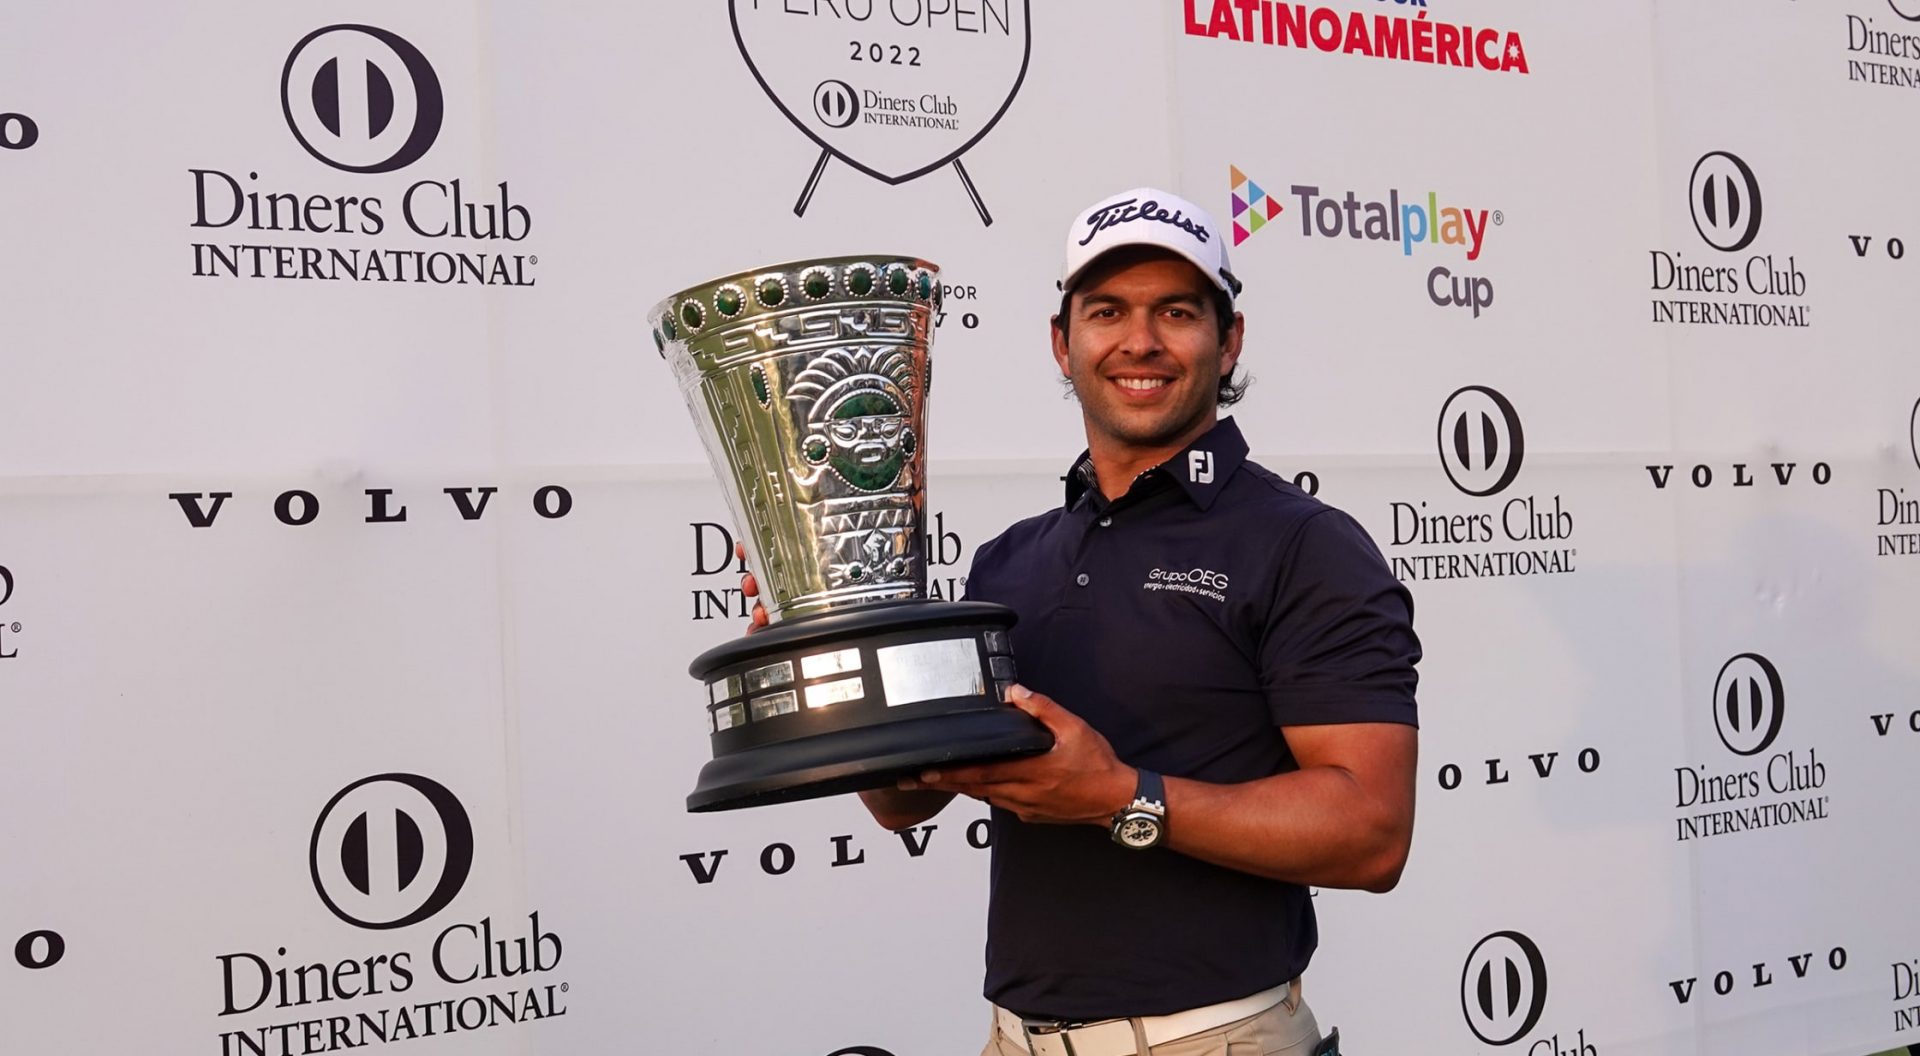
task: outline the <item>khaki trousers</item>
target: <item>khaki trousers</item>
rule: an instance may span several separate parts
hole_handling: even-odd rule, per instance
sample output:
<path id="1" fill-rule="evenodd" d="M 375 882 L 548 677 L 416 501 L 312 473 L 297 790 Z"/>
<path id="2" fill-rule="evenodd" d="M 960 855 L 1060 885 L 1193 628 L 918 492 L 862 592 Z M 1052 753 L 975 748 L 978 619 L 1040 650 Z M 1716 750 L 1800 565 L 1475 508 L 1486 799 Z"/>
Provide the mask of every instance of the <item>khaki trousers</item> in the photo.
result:
<path id="1" fill-rule="evenodd" d="M 1312 1012 L 1294 989 L 1288 999 L 1262 1013 L 1191 1036 L 1164 1042 L 1152 1048 L 1147 1056 L 1308 1056 L 1322 1037 Z M 1029 1056 L 1019 1039 L 1010 1038 L 995 1027 L 981 1056 Z M 1140 1033 L 1136 1022 L 1136 1037 Z"/>

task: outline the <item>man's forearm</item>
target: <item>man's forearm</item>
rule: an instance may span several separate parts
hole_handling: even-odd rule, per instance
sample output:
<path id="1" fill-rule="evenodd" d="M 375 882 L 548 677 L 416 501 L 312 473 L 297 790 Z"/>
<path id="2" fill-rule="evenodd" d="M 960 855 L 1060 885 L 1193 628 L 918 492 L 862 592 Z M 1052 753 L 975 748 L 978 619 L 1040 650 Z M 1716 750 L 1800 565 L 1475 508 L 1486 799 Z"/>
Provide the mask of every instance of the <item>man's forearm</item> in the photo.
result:
<path id="1" fill-rule="evenodd" d="M 1339 767 L 1317 766 L 1241 784 L 1224 785 L 1167 777 L 1168 848 L 1221 866 L 1303 885 L 1385 891 L 1397 884 L 1411 841 L 1410 789 L 1408 810 L 1370 795 L 1352 773 Z"/>
<path id="2" fill-rule="evenodd" d="M 1170 850 L 1236 870 L 1305 885 L 1386 890 L 1397 884 L 1410 844 L 1414 813 L 1417 730 L 1409 724 L 1377 722 L 1282 727 L 1297 770 L 1238 784 L 1220 784 L 1166 777 L 1168 843 Z M 1117 756 L 1103 736 L 1050 698 L 1015 687 L 1008 701 L 1045 724 L 1056 740 L 1051 751 L 1018 759 L 924 772 L 915 782 L 925 790 L 978 797 L 1028 823 L 1106 825 L 1133 798 L 1138 771 Z"/>
<path id="3" fill-rule="evenodd" d="M 880 825 L 892 831 L 899 831 L 919 824 L 938 814 L 953 799 L 953 793 L 929 790 L 903 790 L 895 788 L 884 788 L 859 792 L 862 802 Z"/>

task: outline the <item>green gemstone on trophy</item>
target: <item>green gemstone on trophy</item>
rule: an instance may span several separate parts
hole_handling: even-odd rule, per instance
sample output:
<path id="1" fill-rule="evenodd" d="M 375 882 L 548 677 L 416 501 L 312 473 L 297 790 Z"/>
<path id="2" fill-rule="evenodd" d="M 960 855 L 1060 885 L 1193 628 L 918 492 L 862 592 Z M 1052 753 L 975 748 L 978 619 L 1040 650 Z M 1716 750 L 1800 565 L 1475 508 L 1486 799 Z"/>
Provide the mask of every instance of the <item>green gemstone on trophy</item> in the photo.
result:
<path id="1" fill-rule="evenodd" d="M 895 267 L 890 271 L 888 283 L 890 292 L 897 297 L 902 297 L 907 294 L 910 282 L 907 270 L 903 267 Z"/>
<path id="2" fill-rule="evenodd" d="M 863 580 L 866 574 L 864 567 L 858 564 L 854 564 L 848 568 L 848 575 L 851 580 L 858 581 Z"/>
<path id="3" fill-rule="evenodd" d="M 658 350 L 663 354 L 665 349 L 665 339 L 658 329 L 653 329 L 652 334 Z"/>
<path id="4" fill-rule="evenodd" d="M 922 271 L 918 277 L 918 295 L 921 300 L 927 300 L 931 298 L 933 286 L 930 274 Z"/>
<path id="5" fill-rule="evenodd" d="M 764 368 L 756 363 L 751 372 L 751 382 L 756 396 L 763 409 L 770 403 L 770 393 Z"/>
<path id="6" fill-rule="evenodd" d="M 824 270 L 815 269 L 807 274 L 804 280 L 804 291 L 809 298 L 817 300 L 826 297 L 830 291 L 831 287 L 830 278 Z"/>
<path id="7" fill-rule="evenodd" d="M 870 267 L 863 265 L 858 265 L 848 270 L 848 288 L 855 296 L 864 297 L 872 292 L 874 284 L 874 273 Z"/>
<path id="8" fill-rule="evenodd" d="M 666 340 L 671 341 L 677 339 L 677 331 L 670 313 L 662 317 L 661 324 L 662 331 Z"/>
<path id="9" fill-rule="evenodd" d="M 681 316 L 689 331 L 697 331 L 704 323 L 704 310 L 697 302 L 689 300 L 682 305 Z"/>
<path id="10" fill-rule="evenodd" d="M 758 299 L 763 306 L 771 308 L 779 306 L 784 300 L 785 294 L 785 286 L 779 279 L 770 278 L 762 281 L 759 285 L 757 291 Z"/>
<path id="11" fill-rule="evenodd" d="M 817 437 L 806 441 L 803 449 L 803 453 L 810 463 L 818 464 L 825 461 L 829 452 L 825 440 Z"/>
<path id="12" fill-rule="evenodd" d="M 740 290 L 735 287 L 729 286 L 723 288 L 716 293 L 715 300 L 716 307 L 722 315 L 730 318 L 738 314 L 743 307 L 744 299 Z"/>

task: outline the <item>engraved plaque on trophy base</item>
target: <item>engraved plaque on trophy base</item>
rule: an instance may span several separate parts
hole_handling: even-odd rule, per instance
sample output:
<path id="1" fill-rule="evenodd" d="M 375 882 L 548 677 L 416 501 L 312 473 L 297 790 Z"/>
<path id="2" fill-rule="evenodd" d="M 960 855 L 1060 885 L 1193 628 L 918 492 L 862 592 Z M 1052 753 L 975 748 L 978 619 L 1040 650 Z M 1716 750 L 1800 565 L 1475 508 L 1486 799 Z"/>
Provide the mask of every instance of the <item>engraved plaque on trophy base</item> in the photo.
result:
<path id="1" fill-rule="evenodd" d="M 884 787 L 924 769 L 1045 752 L 1052 736 L 1024 713 L 1002 702 L 1015 674 L 1007 631 L 1016 620 L 1011 609 L 983 602 L 904 601 L 791 620 L 708 651 L 694 660 L 689 671 L 710 688 L 709 721 L 714 757 L 703 769 L 686 805 L 693 812 L 727 810 Z"/>

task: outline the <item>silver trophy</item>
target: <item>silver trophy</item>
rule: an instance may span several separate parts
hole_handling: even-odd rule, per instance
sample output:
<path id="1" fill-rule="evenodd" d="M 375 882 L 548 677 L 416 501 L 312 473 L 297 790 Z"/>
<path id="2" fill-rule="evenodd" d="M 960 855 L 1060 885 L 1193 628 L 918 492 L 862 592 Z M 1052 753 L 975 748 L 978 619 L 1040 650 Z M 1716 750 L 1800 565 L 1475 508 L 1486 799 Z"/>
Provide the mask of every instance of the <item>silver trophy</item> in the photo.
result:
<path id="1" fill-rule="evenodd" d="M 1002 702 L 1015 673 L 1008 632 L 1016 616 L 1002 605 L 927 601 L 924 472 L 931 341 L 940 295 L 937 267 L 916 258 L 881 256 L 829 258 L 779 265 L 703 283 L 663 301 L 649 316 L 655 343 L 675 373 L 745 545 L 773 626 L 708 650 L 693 661 L 689 672 L 706 685 L 712 753 L 687 801 L 689 811 L 725 810 L 881 787 L 929 766 L 1044 752 L 1052 742 L 1044 727 Z"/>

